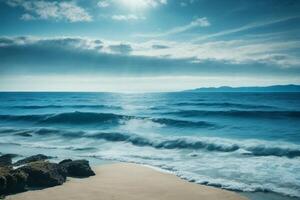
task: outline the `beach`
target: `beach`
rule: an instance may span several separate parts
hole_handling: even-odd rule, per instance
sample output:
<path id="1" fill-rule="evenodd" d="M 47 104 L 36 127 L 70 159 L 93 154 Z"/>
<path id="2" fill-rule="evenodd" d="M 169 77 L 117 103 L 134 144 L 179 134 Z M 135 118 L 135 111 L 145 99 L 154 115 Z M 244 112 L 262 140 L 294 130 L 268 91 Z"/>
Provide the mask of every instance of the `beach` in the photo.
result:
<path id="1" fill-rule="evenodd" d="M 77 200 L 87 199 L 92 200 L 112 200 L 116 199 L 129 200 L 180 200 L 184 199 L 189 200 L 221 200 L 247 200 L 247 198 L 243 197 L 236 193 L 229 191 L 188 182 L 168 173 L 161 172 L 145 166 L 135 164 L 123 163 L 118 163 L 116 164 L 108 164 L 100 166 L 94 168 L 96 175 L 92 177 L 83 179 L 73 178 L 69 178 L 66 183 L 62 185 L 41 190 L 30 191 L 9 196 L 5 199 L 10 200 L 64 200 L 68 199 Z"/>

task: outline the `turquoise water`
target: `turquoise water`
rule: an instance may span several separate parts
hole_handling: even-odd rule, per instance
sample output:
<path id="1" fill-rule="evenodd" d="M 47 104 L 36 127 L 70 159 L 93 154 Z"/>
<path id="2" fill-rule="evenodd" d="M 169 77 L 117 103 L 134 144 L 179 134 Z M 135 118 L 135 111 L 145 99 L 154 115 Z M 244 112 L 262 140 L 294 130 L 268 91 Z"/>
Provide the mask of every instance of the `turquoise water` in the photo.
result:
<path id="1" fill-rule="evenodd" d="M 15 153 L 25 156 L 40 153 L 56 156 L 60 159 L 69 157 L 90 159 L 95 163 L 105 160 L 125 161 L 146 164 L 169 170 L 181 177 L 190 181 L 242 192 L 253 199 L 300 199 L 300 93 L 202 93 L 181 92 L 177 93 L 133 94 L 98 93 L 0 93 L 0 153 Z"/>

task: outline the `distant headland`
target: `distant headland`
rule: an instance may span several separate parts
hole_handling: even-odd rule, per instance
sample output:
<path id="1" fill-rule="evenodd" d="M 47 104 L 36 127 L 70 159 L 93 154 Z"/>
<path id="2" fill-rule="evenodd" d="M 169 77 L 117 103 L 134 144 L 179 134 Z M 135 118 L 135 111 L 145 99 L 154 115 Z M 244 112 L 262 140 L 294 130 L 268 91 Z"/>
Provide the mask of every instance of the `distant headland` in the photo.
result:
<path id="1" fill-rule="evenodd" d="M 198 88 L 190 90 L 185 90 L 185 92 L 300 92 L 300 85 L 288 84 L 290 85 L 280 85 L 264 86 L 260 86 L 240 87 L 231 87 L 227 86 L 215 87 L 208 87 Z"/>

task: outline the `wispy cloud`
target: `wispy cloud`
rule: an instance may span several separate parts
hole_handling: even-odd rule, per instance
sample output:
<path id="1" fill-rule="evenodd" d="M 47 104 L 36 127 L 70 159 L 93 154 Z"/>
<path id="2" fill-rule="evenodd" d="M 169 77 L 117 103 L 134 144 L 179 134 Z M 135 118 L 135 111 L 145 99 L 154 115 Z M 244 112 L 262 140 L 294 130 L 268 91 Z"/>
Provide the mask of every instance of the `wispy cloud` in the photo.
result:
<path id="1" fill-rule="evenodd" d="M 205 17 L 201 17 L 203 18 L 198 18 L 190 22 L 189 24 L 181 26 L 175 27 L 171 29 L 164 32 L 159 33 L 145 34 L 139 34 L 135 35 L 135 36 L 147 38 L 156 38 L 163 37 L 175 34 L 179 34 L 180 33 L 185 32 L 194 28 L 201 27 L 207 27 L 211 25 L 207 18 Z"/>
<path id="2" fill-rule="evenodd" d="M 136 44 L 132 44 L 133 48 L 132 55 L 138 55 L 160 57 L 166 57 L 176 59 L 188 59 L 192 62 L 204 62 L 208 60 L 216 60 L 225 63 L 230 63 L 238 65 L 241 65 L 253 63 L 258 63 L 276 66 L 282 68 L 300 68 L 300 57 L 292 53 L 300 46 L 300 42 L 297 40 L 283 40 L 259 38 L 260 39 L 252 38 L 247 38 L 245 39 L 238 39 L 225 41 L 221 40 L 205 42 L 199 44 L 186 42 L 182 43 L 183 42 L 157 41 L 153 41 Z M 152 48 L 159 45 L 160 46 L 168 48 Z"/>
<path id="3" fill-rule="evenodd" d="M 7 0 L 6 2 L 9 6 L 16 7 L 22 7 L 25 12 L 21 17 L 22 20 L 31 20 L 35 19 L 44 20 L 66 20 L 70 22 L 74 22 L 91 21 L 92 17 L 85 9 L 77 5 L 76 2 L 70 1 L 56 1 L 34 0 Z"/>
<path id="4" fill-rule="evenodd" d="M 22 20 L 27 21 L 33 20 L 37 19 L 33 16 L 27 13 L 23 14 L 20 18 Z"/>
<path id="5" fill-rule="evenodd" d="M 148 5 L 146 6 L 157 7 L 159 5 L 163 4 L 167 4 L 167 0 L 125 0 L 129 2 L 129 3 L 132 2 L 137 1 L 138 3 Z"/>
<path id="6" fill-rule="evenodd" d="M 202 36 L 198 37 L 195 39 L 193 39 L 194 42 L 218 37 L 232 34 L 240 32 L 245 31 L 252 29 L 258 28 L 271 25 L 278 23 L 283 22 L 294 19 L 300 18 L 300 14 L 299 16 L 291 16 L 283 18 L 269 20 L 265 20 L 265 21 L 251 23 L 237 28 L 226 30 L 215 33 Z"/>
<path id="7" fill-rule="evenodd" d="M 114 20 L 119 21 L 126 21 L 139 20 L 143 20 L 146 18 L 143 16 L 138 16 L 134 14 L 130 14 L 128 15 L 112 15 L 112 17 L 110 17 Z"/>
<path id="8" fill-rule="evenodd" d="M 195 3 L 196 0 L 184 0 L 186 1 L 182 1 L 178 4 L 182 7 L 185 7 L 191 4 Z"/>
<path id="9" fill-rule="evenodd" d="M 99 7 L 104 8 L 108 7 L 112 5 L 118 5 L 122 6 L 127 5 L 125 6 L 140 7 L 150 7 L 154 8 L 160 5 L 165 5 L 168 3 L 167 0 L 100 0 L 97 4 Z"/>
<path id="10" fill-rule="evenodd" d="M 97 4 L 99 7 L 104 8 L 109 7 L 110 6 L 110 2 L 107 0 L 100 0 Z"/>

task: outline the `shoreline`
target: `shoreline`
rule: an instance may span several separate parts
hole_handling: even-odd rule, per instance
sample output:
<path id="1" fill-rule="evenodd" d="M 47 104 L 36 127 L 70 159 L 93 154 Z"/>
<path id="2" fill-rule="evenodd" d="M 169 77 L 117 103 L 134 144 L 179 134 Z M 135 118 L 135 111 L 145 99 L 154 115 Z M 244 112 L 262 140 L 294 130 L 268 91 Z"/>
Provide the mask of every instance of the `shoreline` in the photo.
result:
<path id="1" fill-rule="evenodd" d="M 247 200 L 247 198 L 235 192 L 213 187 L 189 182 L 169 173 L 162 172 L 148 166 L 130 163 L 117 163 L 113 164 L 105 164 L 93 168 L 96 173 L 96 176 L 83 179 L 73 178 L 68 178 L 68 181 L 63 185 L 40 190 L 35 190 L 8 196 L 4 199 L 11 200 L 37 200 L 41 199 L 46 200 L 74 199 L 75 200 L 88 199 L 93 200 L 100 199 L 111 200 L 115 199 L 130 200 L 140 199 L 147 200 L 159 199 L 164 200 L 198 199 L 207 200 L 216 200 L 220 199 L 227 200 Z"/>

